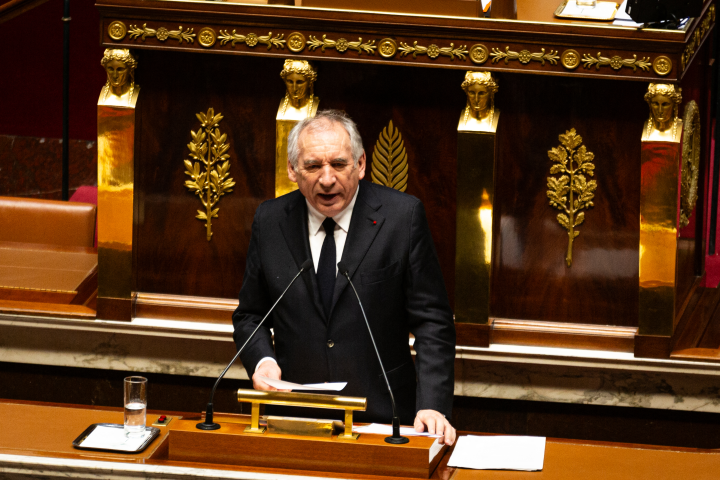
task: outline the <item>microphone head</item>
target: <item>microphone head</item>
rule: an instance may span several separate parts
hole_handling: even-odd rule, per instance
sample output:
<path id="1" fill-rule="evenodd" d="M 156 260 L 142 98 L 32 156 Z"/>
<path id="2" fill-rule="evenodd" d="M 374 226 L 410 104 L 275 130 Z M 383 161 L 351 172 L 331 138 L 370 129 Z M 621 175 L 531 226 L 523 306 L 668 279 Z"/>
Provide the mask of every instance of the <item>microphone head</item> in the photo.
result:
<path id="1" fill-rule="evenodd" d="M 307 259 L 306 261 L 302 263 L 301 268 L 303 270 L 305 270 L 310 268 L 313 266 L 313 262 L 312 259 Z"/>
<path id="2" fill-rule="evenodd" d="M 348 273 L 348 269 L 344 262 L 341 261 L 337 263 L 339 273 L 343 275 L 347 275 Z"/>

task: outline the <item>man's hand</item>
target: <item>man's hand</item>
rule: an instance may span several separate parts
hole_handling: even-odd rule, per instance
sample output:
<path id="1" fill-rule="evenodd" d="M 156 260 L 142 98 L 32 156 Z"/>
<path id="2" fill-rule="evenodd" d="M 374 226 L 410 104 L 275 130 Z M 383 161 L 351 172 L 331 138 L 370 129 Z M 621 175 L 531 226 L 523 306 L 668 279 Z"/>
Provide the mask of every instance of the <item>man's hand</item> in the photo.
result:
<path id="1" fill-rule="evenodd" d="M 281 369 L 275 361 L 265 361 L 258 367 L 252 377 L 254 389 L 258 390 L 273 391 L 278 391 L 278 389 L 269 385 L 257 377 L 263 376 L 272 379 L 281 380 Z M 292 391 L 290 390 L 279 390 L 282 391 Z"/>
<path id="2" fill-rule="evenodd" d="M 440 439 L 440 443 L 450 446 L 455 442 L 456 436 L 456 431 L 445 417 L 437 411 L 428 409 L 418 411 L 414 423 L 415 432 L 423 432 L 427 430 L 428 433 L 442 435 Z"/>

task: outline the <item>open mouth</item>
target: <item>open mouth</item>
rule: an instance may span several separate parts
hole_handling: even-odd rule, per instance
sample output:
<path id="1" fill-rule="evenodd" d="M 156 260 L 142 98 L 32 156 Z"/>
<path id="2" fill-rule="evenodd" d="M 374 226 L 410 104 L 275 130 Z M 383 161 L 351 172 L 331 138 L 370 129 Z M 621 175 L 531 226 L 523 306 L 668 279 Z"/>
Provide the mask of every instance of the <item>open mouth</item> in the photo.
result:
<path id="1" fill-rule="evenodd" d="M 326 202 L 329 202 L 335 199 L 338 195 L 339 194 L 323 194 L 321 193 L 317 195 L 321 198 L 320 199 Z"/>

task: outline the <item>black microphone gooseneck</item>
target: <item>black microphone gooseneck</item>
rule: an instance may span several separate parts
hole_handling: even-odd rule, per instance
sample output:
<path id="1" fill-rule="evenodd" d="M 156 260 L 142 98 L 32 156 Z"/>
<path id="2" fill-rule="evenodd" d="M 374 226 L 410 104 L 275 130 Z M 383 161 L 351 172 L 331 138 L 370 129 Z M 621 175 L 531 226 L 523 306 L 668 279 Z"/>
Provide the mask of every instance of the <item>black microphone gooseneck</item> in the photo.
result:
<path id="1" fill-rule="evenodd" d="M 301 266 L 298 272 L 272 306 L 239 350 L 220 375 L 213 387 L 206 410 L 205 421 L 200 423 L 196 424 L 196 428 L 204 430 L 215 430 L 220 429 L 220 425 L 213 422 L 213 400 L 216 389 L 221 380 L 225 374 L 237 359 L 253 337 L 295 281 L 303 272 L 313 266 L 312 259 L 307 259 Z"/>
<path id="2" fill-rule="evenodd" d="M 392 422 L 393 432 L 392 436 L 385 438 L 385 442 L 393 444 L 404 444 L 409 442 L 409 438 L 400 436 L 400 422 L 396 407 L 392 390 L 376 344 L 366 315 L 359 296 L 350 278 L 347 268 L 342 261 L 337 264 L 339 272 L 346 277 L 356 296 L 374 348 L 389 392 L 392 406 L 393 416 Z"/>

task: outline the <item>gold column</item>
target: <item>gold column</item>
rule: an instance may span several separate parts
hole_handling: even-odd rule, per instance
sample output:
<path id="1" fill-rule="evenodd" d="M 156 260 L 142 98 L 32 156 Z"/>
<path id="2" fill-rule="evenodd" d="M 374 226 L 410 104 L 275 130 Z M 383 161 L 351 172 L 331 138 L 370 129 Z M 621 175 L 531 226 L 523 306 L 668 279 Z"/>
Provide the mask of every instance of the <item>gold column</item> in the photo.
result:
<path id="1" fill-rule="evenodd" d="M 134 157 L 136 122 L 136 108 L 140 87 L 134 83 L 134 71 L 138 63 L 127 49 L 107 49 L 101 63 L 107 72 L 108 80 L 101 92 L 98 104 L 98 284 L 97 319 L 130 320 L 132 312 L 132 296 L 133 284 L 132 265 L 134 197 Z"/>
<path id="2" fill-rule="evenodd" d="M 678 240 L 679 204 L 679 172 L 681 153 L 682 122 L 677 115 L 678 106 L 681 101 L 681 92 L 671 84 L 651 84 L 645 97 L 650 107 L 651 114 L 645 125 L 642 138 L 641 159 L 639 295 L 639 335 L 671 336 L 675 325 L 676 303 L 676 271 Z"/>
<path id="3" fill-rule="evenodd" d="M 487 72 L 468 72 L 462 85 L 467 95 L 467 104 L 461 115 L 458 128 L 456 228 L 455 319 L 460 323 L 488 324 L 490 313 L 490 285 L 492 250 L 494 186 L 494 177 L 497 148 L 496 133 L 500 112 L 494 108 L 494 95 L 498 88 L 497 81 Z"/>
<path id="4" fill-rule="evenodd" d="M 288 134 L 299 121 L 315 116 L 319 102 L 319 98 L 313 95 L 313 87 L 318 74 L 315 69 L 308 61 L 294 60 L 286 60 L 282 71 L 280 75 L 286 86 L 286 96 L 281 100 L 276 119 L 276 158 L 275 191 L 276 198 L 297 189 L 297 184 L 289 180 L 287 172 L 287 142 Z"/>

